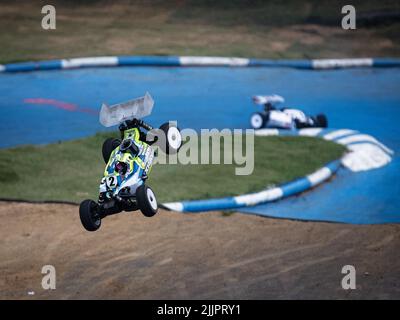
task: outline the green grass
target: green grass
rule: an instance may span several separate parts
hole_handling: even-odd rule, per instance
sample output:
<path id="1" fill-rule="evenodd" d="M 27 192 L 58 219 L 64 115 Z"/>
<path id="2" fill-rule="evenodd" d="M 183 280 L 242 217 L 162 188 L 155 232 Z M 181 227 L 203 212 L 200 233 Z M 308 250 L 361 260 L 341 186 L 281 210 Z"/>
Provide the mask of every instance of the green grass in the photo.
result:
<path id="1" fill-rule="evenodd" d="M 39 0 L 27 1 L 0 1 L 0 42 L 2 46 L 0 53 L 0 63 L 30 60 L 53 59 L 87 56 L 114 55 L 204 55 L 254 57 L 263 58 L 327 58 L 400 55 L 400 22 L 392 22 L 387 25 L 366 26 L 360 22 L 356 30 L 342 30 L 340 22 L 342 17 L 341 7 L 349 1 L 313 0 L 264 1 L 258 0 L 227 0 L 211 1 L 207 0 L 177 1 L 98 1 L 72 2 L 57 0 L 51 2 L 57 9 L 57 30 L 42 30 L 41 25 L 41 7 L 48 2 Z M 400 11 L 400 2 L 393 0 L 389 1 L 373 0 L 352 0 L 359 16 L 367 12 L 388 11 Z"/>
<path id="2" fill-rule="evenodd" d="M 235 165 L 154 165 L 147 183 L 153 188 L 157 195 L 159 202 L 235 195 L 259 190 L 267 186 L 288 181 L 308 174 L 331 160 L 339 158 L 344 151 L 343 147 L 332 142 L 306 137 L 255 137 L 255 168 L 253 174 L 248 176 L 235 176 Z M 100 133 L 92 137 L 42 146 L 23 146 L 15 148 L 0 150 L 0 197 L 5 198 L 40 200 L 61 200 L 78 202 L 87 198 L 97 199 L 98 193 L 98 185 L 105 167 L 101 154 L 101 146 L 103 141 L 111 133 Z"/>

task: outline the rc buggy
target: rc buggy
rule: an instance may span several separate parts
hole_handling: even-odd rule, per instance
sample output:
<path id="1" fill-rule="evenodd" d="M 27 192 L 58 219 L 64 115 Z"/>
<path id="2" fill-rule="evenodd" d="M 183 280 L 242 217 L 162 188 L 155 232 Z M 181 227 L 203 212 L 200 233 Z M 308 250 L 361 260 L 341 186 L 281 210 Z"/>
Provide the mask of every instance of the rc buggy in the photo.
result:
<path id="1" fill-rule="evenodd" d="M 251 115 L 250 123 L 252 128 L 259 129 L 265 127 L 294 130 L 297 129 L 315 127 L 319 127 L 326 128 L 328 125 L 327 117 L 323 114 L 319 114 L 315 116 L 309 116 L 299 109 L 289 108 L 277 108 L 277 105 L 284 103 L 284 98 L 278 95 L 270 95 L 268 96 L 253 96 L 253 102 L 258 105 L 262 105 L 265 109 L 261 112 L 256 112 Z"/>
<path id="2" fill-rule="evenodd" d="M 103 177 L 100 183 L 98 201 L 85 200 L 80 204 L 79 213 L 82 224 L 87 231 L 96 231 L 101 226 L 101 220 L 107 216 L 125 211 L 131 211 L 140 210 L 145 216 L 150 217 L 157 213 L 158 207 L 156 197 L 152 189 L 145 184 L 150 173 L 155 155 L 154 145 L 158 145 L 165 153 L 170 154 L 178 151 L 182 143 L 182 138 L 178 127 L 171 123 L 165 123 L 158 129 L 154 129 L 141 119 L 151 113 L 154 101 L 148 93 L 143 97 L 123 103 L 112 106 L 103 105 L 100 114 L 100 123 L 107 127 L 119 125 L 121 138 L 108 138 L 103 142 L 102 153 L 106 165 Z"/>

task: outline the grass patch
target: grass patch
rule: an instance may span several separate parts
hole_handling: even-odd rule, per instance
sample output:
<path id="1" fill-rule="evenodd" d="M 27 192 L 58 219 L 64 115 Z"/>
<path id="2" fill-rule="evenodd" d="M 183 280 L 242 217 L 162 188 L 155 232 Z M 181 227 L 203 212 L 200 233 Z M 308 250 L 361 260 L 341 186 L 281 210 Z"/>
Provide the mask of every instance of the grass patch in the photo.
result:
<path id="1" fill-rule="evenodd" d="M 284 182 L 303 176 L 312 172 L 329 161 L 339 158 L 344 151 L 343 147 L 331 142 L 308 137 L 255 137 L 255 166 L 253 174 L 248 176 L 235 176 L 235 165 L 154 165 L 148 183 L 156 192 L 159 202 L 227 196 L 240 194 L 259 190 L 267 186 Z M 105 167 L 101 154 L 101 147 L 104 140 L 111 133 L 99 133 L 92 137 L 42 146 L 26 146 L 0 150 L 0 197 L 6 198 L 40 200 L 62 200 L 78 202 L 87 198 L 97 199 L 98 193 L 98 185 Z"/>

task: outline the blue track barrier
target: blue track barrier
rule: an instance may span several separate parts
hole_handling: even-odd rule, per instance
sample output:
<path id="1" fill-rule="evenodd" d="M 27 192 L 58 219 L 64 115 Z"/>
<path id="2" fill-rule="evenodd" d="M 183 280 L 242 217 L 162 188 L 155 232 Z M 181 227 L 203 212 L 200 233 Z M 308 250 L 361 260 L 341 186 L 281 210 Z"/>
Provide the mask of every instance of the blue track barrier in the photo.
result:
<path id="1" fill-rule="evenodd" d="M 202 66 L 261 67 L 282 67 L 302 69 L 330 69 L 360 67 L 400 67 L 400 59 L 394 58 L 376 58 L 342 59 L 326 59 L 304 60 L 281 60 L 253 59 L 230 57 L 213 57 L 169 56 L 109 56 L 107 57 L 92 57 L 45 61 L 33 62 L 25 62 L 0 65 L 0 72 L 22 72 L 44 70 L 65 69 L 87 67 L 114 66 Z"/>
<path id="2" fill-rule="evenodd" d="M 259 192 L 232 197 L 228 197 L 215 199 L 211 199 L 187 201 L 168 203 L 162 204 L 165 208 L 181 212 L 199 212 L 216 210 L 237 209 L 249 206 L 253 206 L 276 201 L 308 190 L 331 178 L 334 173 L 340 168 L 340 160 L 335 160 L 311 174 L 306 176 L 284 184 L 266 189 Z"/>

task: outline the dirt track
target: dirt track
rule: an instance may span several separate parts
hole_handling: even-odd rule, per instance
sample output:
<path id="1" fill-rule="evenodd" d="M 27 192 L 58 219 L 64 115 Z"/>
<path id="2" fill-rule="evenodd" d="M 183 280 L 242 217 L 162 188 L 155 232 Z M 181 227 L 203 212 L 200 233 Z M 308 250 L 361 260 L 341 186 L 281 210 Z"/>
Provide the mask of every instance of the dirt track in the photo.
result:
<path id="1" fill-rule="evenodd" d="M 7 299 L 85 299 L 89 298 L 168 299 L 283 299 L 332 298 L 336 299 L 361 298 L 400 298 L 400 225 L 357 226 L 338 224 L 301 222 L 271 219 L 237 213 L 230 216 L 223 216 L 219 213 L 184 214 L 162 211 L 154 218 L 146 218 L 138 213 L 127 213 L 106 218 L 100 230 L 94 233 L 85 232 L 80 224 L 77 206 L 59 205 L 40 205 L 9 203 L 2 202 L 0 206 L 0 231 L 1 237 L 0 260 L 0 299 Z M 47 264 L 55 265 L 57 275 L 57 290 L 48 291 L 41 289 L 41 267 Z M 357 272 L 357 289 L 345 291 L 341 287 L 341 267 L 347 264 L 355 265 Z"/>

